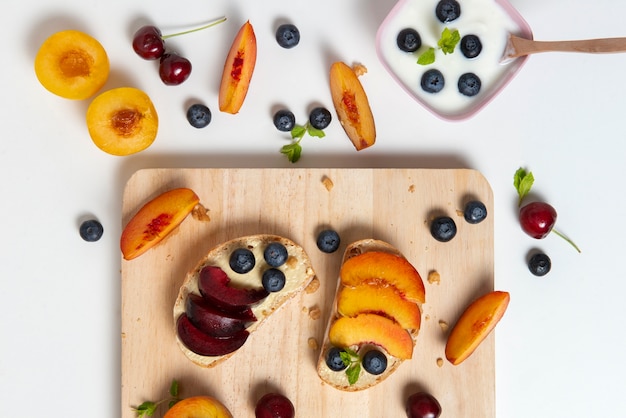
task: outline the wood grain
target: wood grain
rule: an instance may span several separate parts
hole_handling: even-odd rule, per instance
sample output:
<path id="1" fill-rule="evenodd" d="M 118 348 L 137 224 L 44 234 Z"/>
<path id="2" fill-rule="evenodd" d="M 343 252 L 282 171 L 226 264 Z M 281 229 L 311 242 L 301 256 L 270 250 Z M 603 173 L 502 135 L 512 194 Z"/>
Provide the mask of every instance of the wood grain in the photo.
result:
<path id="1" fill-rule="evenodd" d="M 147 400 L 158 400 L 166 397 L 172 379 L 179 380 L 182 397 L 207 394 L 217 397 L 238 417 L 253 417 L 255 401 L 267 391 L 281 391 L 293 401 L 298 417 L 380 418 L 405 416 L 405 399 L 414 391 L 427 390 L 438 398 L 447 417 L 495 418 L 495 346 L 493 332 L 472 356 L 458 367 L 445 361 L 440 367 L 436 360 L 444 357 L 446 333 L 439 324 L 443 321 L 451 326 L 470 301 L 493 288 L 493 198 L 491 188 L 480 172 L 464 169 L 437 170 L 431 169 L 148 169 L 137 172 L 128 182 L 123 197 L 122 220 L 123 226 L 146 201 L 173 187 L 191 187 L 209 211 L 210 222 L 188 217 L 173 234 L 147 253 L 132 261 L 122 260 L 121 417 L 135 417 L 131 408 Z M 310 294 L 304 293 L 273 314 L 232 358 L 213 369 L 199 368 L 185 358 L 175 342 L 172 309 L 179 288 L 186 274 L 209 249 L 228 239 L 258 233 L 271 233 L 286 236 L 304 247 L 311 259 L 321 284 L 319 290 Z M 363 238 L 374 238 L 386 241 L 399 248 L 423 276 L 427 293 L 421 332 L 411 361 L 404 362 L 396 372 L 381 384 L 362 392 L 346 393 L 322 384 L 314 369 L 319 352 L 309 346 L 309 338 L 321 342 L 334 291 L 343 250 L 347 243 Z M 457 220 L 458 234 L 450 243 L 438 243 L 429 235 L 428 220 L 436 214 L 447 214 Z M 315 245 L 316 232 L 329 226 L 341 233 L 342 245 L 336 254 L 323 254 Z M 478 199 L 486 204 L 489 214 L 487 220 L 477 225 L 466 224 L 460 212 L 468 199 Z M 437 271 L 442 279 L 439 284 L 427 282 L 429 271 Z M 309 310 L 316 307 L 321 309 L 322 318 L 312 320 Z M 330 190 L 323 183 L 324 177 L 333 181 Z M 163 416 L 164 406 L 155 416 Z"/>

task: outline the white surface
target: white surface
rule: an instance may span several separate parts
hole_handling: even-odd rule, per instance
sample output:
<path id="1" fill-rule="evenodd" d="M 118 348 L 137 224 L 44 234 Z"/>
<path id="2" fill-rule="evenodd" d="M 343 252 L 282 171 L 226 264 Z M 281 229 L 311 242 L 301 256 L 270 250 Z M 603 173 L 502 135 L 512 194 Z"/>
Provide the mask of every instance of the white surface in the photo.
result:
<path id="1" fill-rule="evenodd" d="M 277 103 L 291 108 L 301 122 L 314 102 L 332 106 L 326 78 L 330 62 L 338 59 L 366 64 L 370 72 L 362 78 L 376 118 L 379 138 L 375 147 L 357 154 L 337 123 L 332 124 L 325 139 L 304 138 L 300 167 L 350 166 L 470 167 L 481 171 L 491 183 L 495 194 L 496 288 L 511 291 L 511 306 L 497 329 L 497 414 L 498 418 L 618 416 L 626 409 L 624 388 L 626 336 L 622 330 L 626 273 L 622 257 L 626 232 L 626 195 L 623 191 L 623 167 L 626 154 L 624 115 L 626 54 L 598 56 L 553 53 L 533 56 L 505 92 L 473 119 L 455 124 L 438 120 L 403 93 L 382 68 L 374 52 L 375 29 L 394 4 L 391 0 L 358 0 L 295 2 L 239 0 L 163 2 L 70 0 L 59 1 L 9 0 L 4 6 L 4 58 L 1 83 L 3 133 L 0 148 L 2 234 L 4 249 L 0 266 L 1 321 L 0 366 L 0 400 L 3 416 L 113 417 L 119 415 L 119 338 L 120 300 L 118 239 L 122 188 L 133 171 L 147 167 L 291 166 L 278 151 L 287 139 L 272 127 L 271 112 Z M 65 28 L 83 29 L 101 41 L 109 54 L 113 70 L 107 88 L 129 84 L 144 89 L 153 99 L 161 117 L 159 137 L 150 149 L 133 157 L 112 157 L 98 150 L 88 137 L 84 121 L 86 102 L 70 102 L 51 95 L 36 80 L 32 66 L 36 49 L 49 34 Z M 533 29 L 536 40 L 626 36 L 626 30 L 615 24 L 626 12 L 626 3 L 612 0 L 512 0 Z M 182 86 L 166 87 L 159 81 L 155 65 L 135 57 L 129 42 L 133 32 L 146 18 L 164 29 L 197 23 L 226 14 L 230 20 L 222 26 L 171 40 L 170 45 L 188 57 L 195 67 L 191 78 Z M 218 113 L 216 92 L 226 51 L 236 30 L 248 18 L 254 25 L 259 43 L 259 58 L 247 101 L 239 116 Z M 583 251 L 580 255 L 555 235 L 538 242 L 524 235 L 517 223 L 512 175 L 522 165 L 535 172 L 535 191 L 557 207 L 559 228 L 574 239 Z M 190 98 L 201 98 L 213 108 L 213 123 L 204 130 L 194 130 L 187 123 L 183 113 Z M 292 51 L 279 48 L 273 39 L 273 28 L 282 19 L 293 21 L 301 29 L 302 43 Z M 554 269 L 546 278 L 535 278 L 526 269 L 525 254 L 536 245 L 551 255 Z M 105 236 L 97 243 L 82 242 L 76 228 L 83 215 L 96 216 L 105 226 Z M 315 416 L 301 410 L 299 416 Z"/>

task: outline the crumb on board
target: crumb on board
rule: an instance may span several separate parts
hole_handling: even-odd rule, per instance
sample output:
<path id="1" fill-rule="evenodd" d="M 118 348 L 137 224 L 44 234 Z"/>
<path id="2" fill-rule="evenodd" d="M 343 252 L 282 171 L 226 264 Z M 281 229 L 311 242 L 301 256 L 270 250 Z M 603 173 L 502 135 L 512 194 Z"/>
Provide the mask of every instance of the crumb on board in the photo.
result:
<path id="1" fill-rule="evenodd" d="M 352 69 L 357 76 L 358 77 L 359 77 L 367 73 L 367 67 L 360 63 L 355 63 L 352 67 Z"/>
<path id="2" fill-rule="evenodd" d="M 316 292 L 319 288 L 320 286 L 320 282 L 318 278 L 316 277 L 314 277 L 305 289 L 305 291 L 308 295 L 309 294 Z"/>
<path id="3" fill-rule="evenodd" d="M 331 191 L 334 186 L 334 184 L 332 180 L 327 176 L 323 176 L 321 181 L 327 191 Z"/>
<path id="4" fill-rule="evenodd" d="M 313 337 L 309 337 L 307 342 L 310 349 L 317 350 L 318 346 L 318 344 L 317 340 Z"/>
<path id="5" fill-rule="evenodd" d="M 431 284 L 440 284 L 440 276 L 439 272 L 433 270 L 428 273 L 427 281 Z"/>
<path id="6" fill-rule="evenodd" d="M 197 204 L 192 211 L 192 217 L 195 219 L 199 221 L 203 221 L 208 222 L 211 220 L 209 214 L 209 209 L 207 209 L 201 204 Z"/>
<path id="7" fill-rule="evenodd" d="M 321 316 L 321 310 L 318 306 L 314 306 L 308 309 L 308 311 L 309 317 L 314 320 L 316 320 L 320 318 Z"/>
<path id="8" fill-rule="evenodd" d="M 463 217 L 464 215 L 464 211 L 463 211 L 459 209 L 457 209 L 456 212 L 459 217 Z"/>
<path id="9" fill-rule="evenodd" d="M 430 315 L 428 314 L 425 315 L 425 320 L 430 320 Z"/>
<path id="10" fill-rule="evenodd" d="M 411 184 L 408 189 L 408 190 L 410 193 L 414 193 L 416 189 L 414 184 Z"/>
<path id="11" fill-rule="evenodd" d="M 438 367 L 442 367 L 444 362 L 443 363 L 443 359 L 440 357 L 436 359 L 436 363 Z"/>
<path id="12" fill-rule="evenodd" d="M 439 320 L 439 325 L 443 332 L 446 332 L 448 330 L 449 326 L 447 322 L 443 320 Z"/>

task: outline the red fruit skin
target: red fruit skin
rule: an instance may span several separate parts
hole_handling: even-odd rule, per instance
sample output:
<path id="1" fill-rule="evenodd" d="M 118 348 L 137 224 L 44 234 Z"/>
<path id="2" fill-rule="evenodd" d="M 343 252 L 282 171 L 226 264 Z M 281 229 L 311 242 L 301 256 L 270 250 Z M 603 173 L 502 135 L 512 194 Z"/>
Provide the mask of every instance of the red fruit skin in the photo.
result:
<path id="1" fill-rule="evenodd" d="M 242 288 L 237 288 L 229 286 L 230 280 L 228 276 L 221 268 L 214 266 L 206 266 L 200 271 L 198 282 L 199 290 L 202 296 L 221 309 L 231 312 L 240 311 L 260 301 L 270 294 L 262 287 L 246 289 Z"/>
<path id="2" fill-rule="evenodd" d="M 134 35 L 132 45 L 135 52 L 141 57 L 147 60 L 153 60 L 160 59 L 163 54 L 164 54 L 165 50 L 164 42 L 160 30 L 154 26 L 148 25 L 140 28 Z"/>
<path id="3" fill-rule="evenodd" d="M 417 392 L 410 396 L 407 401 L 407 408 L 406 410 L 408 418 L 438 418 L 441 413 L 441 406 L 435 397 L 425 392 Z"/>
<path id="4" fill-rule="evenodd" d="M 192 67 L 191 62 L 187 59 L 173 52 L 171 53 L 166 53 L 160 58 L 159 74 L 162 81 L 167 85 L 178 85 L 187 80 L 191 73 Z"/>
<path id="5" fill-rule="evenodd" d="M 255 418 L 295 418 L 295 410 L 293 405 L 287 397 L 277 393 L 268 393 L 258 400 L 255 410 Z"/>
<path id="6" fill-rule="evenodd" d="M 533 202 L 521 207 L 519 214 L 519 219 L 522 230 L 530 236 L 536 239 L 543 239 L 552 231 L 557 219 L 557 212 L 552 206 L 544 202 Z"/>

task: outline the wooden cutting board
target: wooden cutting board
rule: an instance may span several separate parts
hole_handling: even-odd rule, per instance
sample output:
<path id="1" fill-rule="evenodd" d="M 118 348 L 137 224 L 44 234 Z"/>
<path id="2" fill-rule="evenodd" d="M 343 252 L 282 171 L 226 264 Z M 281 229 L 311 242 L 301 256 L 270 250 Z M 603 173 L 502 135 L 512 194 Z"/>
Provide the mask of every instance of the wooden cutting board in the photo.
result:
<path id="1" fill-rule="evenodd" d="M 209 211 L 210 221 L 188 217 L 173 234 L 156 247 L 133 261 L 122 260 L 121 417 L 135 417 L 130 407 L 167 397 L 171 380 L 179 380 L 181 397 L 205 394 L 217 397 L 238 417 L 254 417 L 255 401 L 267 391 L 280 391 L 293 401 L 297 417 L 385 418 L 405 417 L 405 399 L 415 391 L 426 390 L 439 399 L 446 417 L 495 418 L 495 349 L 493 332 L 467 361 L 456 367 L 445 361 L 446 324 L 452 325 L 470 301 L 494 288 L 493 198 L 491 188 L 481 173 L 466 169 L 148 169 L 137 172 L 129 181 L 123 195 L 123 226 L 146 201 L 173 187 L 190 187 Z M 322 286 L 314 293 L 298 296 L 267 320 L 232 358 L 212 369 L 199 368 L 186 359 L 176 344 L 172 308 L 180 285 L 186 274 L 209 249 L 231 238 L 260 233 L 282 234 L 305 247 Z M 412 357 L 384 382 L 368 390 L 354 393 L 343 392 L 322 384 L 314 369 L 319 353 L 309 342 L 321 342 L 333 298 L 342 253 L 347 243 L 364 238 L 382 239 L 399 248 L 424 277 L 426 293 L 421 332 Z M 451 242 L 440 243 L 431 238 L 427 222 L 435 214 L 446 214 L 456 219 L 458 234 Z M 324 254 L 314 244 L 318 230 L 329 227 L 339 231 L 343 243 L 337 253 Z M 475 226 L 465 222 L 461 213 L 466 200 L 479 199 L 487 206 L 489 217 Z M 440 283 L 426 281 L 431 270 L 440 273 Z M 161 417 L 167 408 L 163 405 L 154 416 Z M 321 317 L 314 320 L 315 307 L 320 309 Z M 332 181 L 333 187 L 326 187 L 324 179 Z"/>

